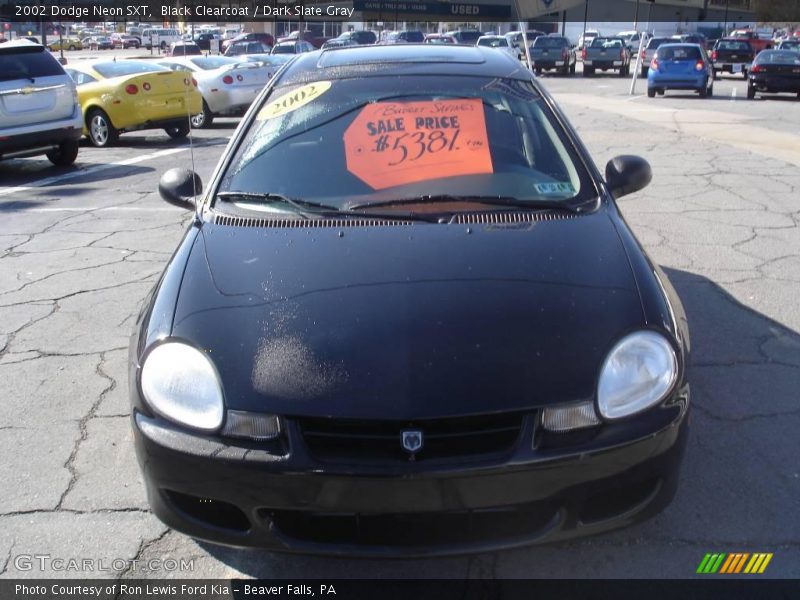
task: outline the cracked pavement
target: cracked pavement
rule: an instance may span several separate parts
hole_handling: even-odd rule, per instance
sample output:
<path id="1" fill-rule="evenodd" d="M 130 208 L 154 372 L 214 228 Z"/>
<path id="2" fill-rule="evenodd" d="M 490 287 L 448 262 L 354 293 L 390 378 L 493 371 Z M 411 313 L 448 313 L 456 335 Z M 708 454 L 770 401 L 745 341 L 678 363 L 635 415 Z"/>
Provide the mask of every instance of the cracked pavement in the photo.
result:
<path id="1" fill-rule="evenodd" d="M 800 278 L 800 101 L 744 100 L 744 81 L 718 80 L 713 101 L 674 93 L 652 100 L 627 95 L 629 81 L 603 76 L 594 78 L 544 78 L 600 166 L 617 154 L 641 154 L 653 164 L 654 178 L 648 189 L 620 201 L 623 213 L 651 257 L 664 268 L 683 299 L 693 336 L 693 410 L 690 439 L 677 497 L 669 508 L 648 523 L 601 536 L 572 542 L 469 557 L 414 561 L 347 560 L 283 555 L 215 547 L 169 530 L 150 514 L 132 446 L 127 397 L 127 343 L 140 303 L 159 275 L 186 226 L 189 214 L 162 202 L 155 192 L 159 175 L 169 167 L 190 165 L 185 146 L 156 133 L 123 135 L 119 147 L 102 151 L 83 146 L 77 163 L 85 173 L 50 168 L 47 160 L 27 159 L 0 163 L 0 375 L 3 392 L 0 408 L 0 532 L 1 577 L 79 576 L 128 577 L 425 577 L 690 577 L 705 552 L 775 552 L 767 574 L 774 577 L 800 577 L 800 434 L 800 313 L 797 300 Z M 41 553 L 59 557 L 88 557 L 105 560 L 192 559 L 194 570 L 178 573 L 130 567 L 91 573 L 20 570 L 13 557 Z M 194 160 L 201 177 L 208 178 L 236 120 L 220 119 L 214 128 L 197 132 Z M 145 157 L 135 164 L 112 165 L 133 156 Z M 166 148 L 175 152 L 147 157 Z"/>

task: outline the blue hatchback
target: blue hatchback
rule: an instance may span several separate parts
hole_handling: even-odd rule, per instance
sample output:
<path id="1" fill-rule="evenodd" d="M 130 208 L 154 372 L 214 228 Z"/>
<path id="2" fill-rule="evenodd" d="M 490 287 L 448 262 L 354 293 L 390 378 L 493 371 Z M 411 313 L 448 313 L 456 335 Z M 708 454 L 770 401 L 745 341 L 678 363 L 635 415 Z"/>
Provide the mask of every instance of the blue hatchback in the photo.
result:
<path id="1" fill-rule="evenodd" d="M 648 97 L 655 97 L 656 93 L 663 95 L 666 89 L 693 90 L 699 93 L 702 98 L 713 96 L 713 67 L 704 49 L 699 44 L 678 44 L 664 44 L 659 47 L 648 71 Z"/>

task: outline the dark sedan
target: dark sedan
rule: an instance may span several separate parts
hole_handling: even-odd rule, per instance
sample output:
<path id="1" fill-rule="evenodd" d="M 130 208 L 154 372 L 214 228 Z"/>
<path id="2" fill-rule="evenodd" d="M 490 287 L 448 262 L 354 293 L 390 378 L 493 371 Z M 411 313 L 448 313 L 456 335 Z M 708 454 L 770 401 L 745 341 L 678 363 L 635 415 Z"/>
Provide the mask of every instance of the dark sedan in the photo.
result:
<path id="1" fill-rule="evenodd" d="M 663 509 L 674 496 L 688 428 L 688 329 L 680 300 L 659 267 L 648 258 L 620 213 L 615 199 L 646 187 L 652 175 L 644 159 L 621 155 L 608 163 L 603 177 L 550 95 L 515 58 L 491 49 L 440 44 L 348 47 L 297 56 L 267 84 L 231 141 L 205 191 L 198 176 L 185 168 L 167 171 L 158 186 L 165 201 L 196 211 L 193 221 L 140 314 L 130 346 L 130 391 L 135 444 L 153 512 L 169 526 L 195 537 L 230 545 L 340 555 L 397 556 L 467 553 L 598 533 L 646 519 Z"/>
<path id="2" fill-rule="evenodd" d="M 800 53 L 789 50 L 765 50 L 758 54 L 749 72 L 748 87 L 747 95 L 749 99 L 755 99 L 757 93 L 795 93 L 800 100 Z"/>

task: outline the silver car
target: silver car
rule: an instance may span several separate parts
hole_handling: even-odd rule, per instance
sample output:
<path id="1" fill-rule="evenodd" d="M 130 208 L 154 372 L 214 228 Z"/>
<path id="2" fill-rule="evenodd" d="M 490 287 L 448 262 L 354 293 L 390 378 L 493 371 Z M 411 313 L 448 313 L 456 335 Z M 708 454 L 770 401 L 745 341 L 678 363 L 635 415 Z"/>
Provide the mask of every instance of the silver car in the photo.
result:
<path id="1" fill-rule="evenodd" d="M 160 60 L 158 63 L 172 70 L 190 71 L 203 97 L 203 111 L 190 119 L 194 128 L 205 128 L 210 126 L 215 116 L 224 115 L 242 115 L 270 79 L 275 70 L 259 62 L 247 62 L 240 58 L 217 56 L 187 56 Z"/>
<path id="2" fill-rule="evenodd" d="M 69 166 L 77 159 L 79 139 L 82 133 L 83 121 L 75 85 L 55 58 L 41 45 L 24 40 L 3 43 L 0 47 L 0 160 L 45 154 L 52 163 L 58 166 Z"/>
<path id="3" fill-rule="evenodd" d="M 659 47 L 664 44 L 674 42 L 670 37 L 651 37 L 647 42 L 645 48 L 641 50 L 641 61 L 640 76 L 646 78 L 649 71 L 649 67 L 656 54 Z"/>

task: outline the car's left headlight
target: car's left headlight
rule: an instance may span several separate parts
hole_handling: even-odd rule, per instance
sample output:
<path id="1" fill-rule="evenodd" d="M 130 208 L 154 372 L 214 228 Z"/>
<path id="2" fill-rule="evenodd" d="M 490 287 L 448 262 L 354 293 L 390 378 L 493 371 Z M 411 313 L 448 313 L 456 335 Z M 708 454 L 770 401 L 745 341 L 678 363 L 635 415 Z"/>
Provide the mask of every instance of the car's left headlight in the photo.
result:
<path id="1" fill-rule="evenodd" d="M 665 337 L 653 331 L 638 331 L 623 338 L 613 347 L 602 366 L 598 386 L 598 409 L 603 417 L 611 420 L 627 417 L 647 409 L 662 401 L 672 389 L 678 374 L 677 358 L 673 347 Z"/>
<path id="2" fill-rule="evenodd" d="M 165 342 L 151 350 L 146 358 L 141 371 L 141 389 L 145 400 L 156 412 L 176 422 L 206 431 L 213 431 L 219 428 L 223 422 L 224 408 L 223 393 L 216 370 L 208 357 L 196 348 L 181 342 Z"/>

